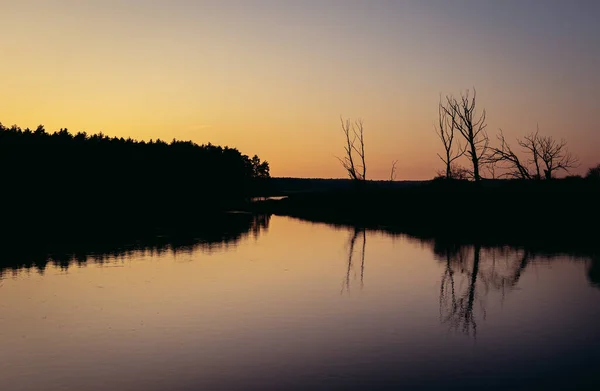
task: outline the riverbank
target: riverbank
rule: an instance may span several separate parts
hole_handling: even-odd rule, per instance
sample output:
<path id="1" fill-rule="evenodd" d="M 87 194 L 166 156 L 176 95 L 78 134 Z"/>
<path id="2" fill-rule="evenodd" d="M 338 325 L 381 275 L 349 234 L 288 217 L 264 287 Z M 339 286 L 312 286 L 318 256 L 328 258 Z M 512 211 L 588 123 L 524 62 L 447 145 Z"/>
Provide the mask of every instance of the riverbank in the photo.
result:
<path id="1" fill-rule="evenodd" d="M 569 247 L 588 246 L 595 245 L 598 240 L 600 215 L 600 183 L 578 179 L 549 181 L 487 181 L 480 183 L 456 181 L 431 181 L 404 188 L 385 188 L 364 183 L 351 189 L 291 194 L 286 199 L 262 201 L 252 204 L 250 211 L 257 213 L 270 213 L 337 225 L 351 225 L 366 228 L 377 229 L 423 237 L 445 238 L 449 242 L 484 241 L 538 244 L 544 246 L 563 243 Z"/>

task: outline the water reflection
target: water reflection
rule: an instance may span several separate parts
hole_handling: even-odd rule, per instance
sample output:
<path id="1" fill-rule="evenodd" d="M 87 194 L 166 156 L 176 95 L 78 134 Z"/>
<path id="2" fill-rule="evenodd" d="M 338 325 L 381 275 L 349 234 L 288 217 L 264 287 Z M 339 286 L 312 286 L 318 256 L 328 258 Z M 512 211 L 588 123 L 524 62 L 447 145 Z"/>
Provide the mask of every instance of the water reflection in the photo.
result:
<path id="1" fill-rule="evenodd" d="M 596 255 L 594 255 L 589 262 L 588 270 L 587 274 L 588 278 L 592 285 L 598 288 L 600 288 L 600 256 Z"/>
<path id="2" fill-rule="evenodd" d="M 192 253 L 196 251 L 211 253 L 235 247 L 239 242 L 248 236 L 258 238 L 261 233 L 268 230 L 271 215 L 255 215 L 244 213 L 226 213 L 216 219 L 211 219 L 203 222 L 198 230 L 167 236 L 159 236 L 147 237 L 142 240 L 131 241 L 105 240 L 98 238 L 87 243 L 79 243 L 65 244 L 55 247 L 33 243 L 26 247 L 5 245 L 0 250 L 0 277 L 7 273 L 15 273 L 22 269 L 35 270 L 42 275 L 49 265 L 65 270 L 73 266 L 82 266 L 88 263 L 101 264 L 112 261 L 129 259 L 141 255 L 160 256 L 166 252 L 179 253 Z"/>
<path id="3" fill-rule="evenodd" d="M 442 323 L 446 323 L 456 330 L 460 330 L 466 334 L 475 336 L 477 332 L 477 318 L 485 320 L 486 312 L 486 298 L 491 290 L 500 292 L 500 297 L 503 301 L 507 293 L 516 288 L 520 278 L 531 260 L 532 255 L 529 251 L 507 247 L 482 249 L 481 245 L 476 244 L 472 246 L 454 246 L 441 249 L 437 247 L 434 251 L 438 259 L 444 263 L 444 270 L 440 284 L 440 318 Z M 480 312 L 479 317 L 476 312 Z"/>
<path id="4" fill-rule="evenodd" d="M 600 287 L 598 283 L 600 269 L 597 258 L 592 255 L 588 256 L 540 253 L 528 248 L 506 246 L 484 247 L 480 244 L 466 245 L 452 245 L 445 242 L 433 241 L 432 248 L 437 260 L 443 263 L 444 267 L 440 283 L 439 303 L 441 323 L 449 325 L 451 329 L 459 330 L 468 335 L 476 336 L 479 321 L 485 321 L 487 312 L 488 299 L 491 293 L 495 293 L 498 300 L 503 303 L 509 293 L 519 288 L 519 283 L 527 269 L 543 264 L 549 265 L 556 260 L 569 259 L 574 262 L 584 262 L 588 264 L 587 278 L 592 286 Z M 430 239 L 423 242 L 432 244 Z"/>
<path id="5" fill-rule="evenodd" d="M 356 280 L 356 273 L 354 270 L 354 263 L 355 247 L 358 237 L 362 235 L 362 247 L 360 251 L 360 290 L 364 287 L 365 256 L 366 242 L 366 230 L 363 228 L 356 227 L 350 231 L 350 235 L 347 247 L 348 251 L 347 262 L 347 267 L 345 277 L 342 286 L 341 293 L 350 292 L 351 276 Z"/>
<path id="6" fill-rule="evenodd" d="M 589 254 L 567 255 L 546 250 L 538 245 L 532 249 L 525 246 L 491 246 L 478 243 L 470 244 L 457 244 L 444 239 L 423 238 L 380 229 L 368 230 L 363 227 L 347 227 L 349 238 L 345 246 L 347 253 L 346 267 L 341 292 L 349 293 L 353 281 L 359 279 L 361 291 L 364 287 L 365 263 L 365 251 L 368 233 L 377 233 L 392 237 L 404 237 L 417 242 L 431 249 L 435 259 L 443 264 L 443 269 L 439 284 L 439 317 L 442 324 L 448 325 L 451 330 L 458 331 L 473 337 L 477 336 L 478 325 L 486 319 L 488 303 L 491 295 L 502 304 L 508 295 L 519 287 L 519 283 L 526 270 L 534 265 L 549 264 L 554 260 L 567 258 L 575 262 L 585 262 L 587 266 L 587 278 L 592 286 L 600 288 L 600 260 L 594 251 Z M 354 268 L 357 260 L 361 261 L 359 272 Z M 357 249 L 357 242 L 361 242 L 361 247 Z"/>
<path id="7" fill-rule="evenodd" d="M 128 252 L 65 252 L 63 266 L 87 265 L 65 273 L 48 266 L 43 274 L 22 272 L 0 281 L 0 345 L 7 360 L 0 360 L 0 383 L 3 391 L 70 389 L 100 391 L 107 389 L 147 390 L 348 389 L 581 389 L 583 385 L 599 385 L 594 373 L 600 361 L 600 290 L 590 287 L 598 284 L 598 256 L 583 252 L 571 257 L 530 246 L 459 243 L 451 240 L 412 237 L 388 231 L 373 231 L 360 226 L 330 226 L 286 218 L 232 214 L 233 224 L 216 222 L 212 232 L 185 239 L 163 238 L 165 245 L 139 245 L 125 264 L 96 265 L 94 258 L 127 257 Z M 464 334 L 477 337 L 477 344 Z"/>

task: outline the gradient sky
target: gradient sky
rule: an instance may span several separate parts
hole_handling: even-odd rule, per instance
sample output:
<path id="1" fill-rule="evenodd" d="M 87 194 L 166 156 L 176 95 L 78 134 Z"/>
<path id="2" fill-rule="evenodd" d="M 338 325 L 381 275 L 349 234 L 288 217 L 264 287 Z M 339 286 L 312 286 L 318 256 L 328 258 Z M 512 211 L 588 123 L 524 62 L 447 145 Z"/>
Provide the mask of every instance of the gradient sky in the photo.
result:
<path id="1" fill-rule="evenodd" d="M 338 117 L 364 118 L 369 178 L 387 179 L 392 160 L 398 159 L 397 179 L 430 179 L 442 165 L 436 155 L 441 146 L 434 132 L 439 94 L 459 94 L 463 89 L 477 87 L 479 107 L 487 109 L 490 137 L 501 127 L 510 139 L 527 134 L 539 124 L 541 133 L 567 139 L 571 150 L 581 158 L 580 174 L 600 160 L 600 1 L 592 0 L 369 0 L 239 1 L 145 0 L 0 0 L 0 55 L 0 122 L 33 128 L 42 122 L 49 131 L 61 128 L 143 139 L 183 139 L 231 146 L 270 161 L 273 176 L 324 177 L 346 177 L 335 156 L 343 154 L 343 140 Z"/>

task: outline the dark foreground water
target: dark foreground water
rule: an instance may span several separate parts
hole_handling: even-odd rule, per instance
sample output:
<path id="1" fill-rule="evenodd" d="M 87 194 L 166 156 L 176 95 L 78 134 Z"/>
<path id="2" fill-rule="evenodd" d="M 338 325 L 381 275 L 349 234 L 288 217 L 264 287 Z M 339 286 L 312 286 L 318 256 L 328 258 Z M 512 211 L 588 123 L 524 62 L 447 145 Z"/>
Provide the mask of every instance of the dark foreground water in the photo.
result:
<path id="1" fill-rule="evenodd" d="M 4 268 L 0 282 L 0 389 L 4 391 L 25 390 L 215 390 L 460 389 L 600 389 L 600 290 L 597 285 L 598 261 L 591 256 L 541 255 L 520 249 L 471 246 L 449 248 L 407 237 L 309 223 L 282 217 L 276 217 L 232 241 L 176 247 L 176 251 L 165 247 L 87 256 L 85 260 L 61 262 L 26 268 Z"/>

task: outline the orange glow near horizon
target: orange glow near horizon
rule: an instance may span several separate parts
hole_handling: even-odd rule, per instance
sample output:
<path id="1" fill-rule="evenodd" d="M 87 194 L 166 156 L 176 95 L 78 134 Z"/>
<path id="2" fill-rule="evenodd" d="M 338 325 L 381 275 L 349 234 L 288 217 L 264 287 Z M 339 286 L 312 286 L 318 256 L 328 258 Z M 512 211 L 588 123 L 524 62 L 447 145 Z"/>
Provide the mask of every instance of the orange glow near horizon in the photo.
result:
<path id="1" fill-rule="evenodd" d="M 7 38 L 0 42 L 4 59 L 0 64 L 0 120 L 3 124 L 34 128 L 41 123 L 51 132 L 60 128 L 139 139 L 181 139 L 230 146 L 270 162 L 272 176 L 342 178 L 346 174 L 335 157 L 343 153 L 343 140 L 338 117 L 364 118 L 369 179 L 388 179 L 392 160 L 398 160 L 397 179 L 430 179 L 443 165 L 436 155 L 442 148 L 434 132 L 439 96 L 477 87 L 479 107 L 488 110 L 488 131 L 493 142 L 500 127 L 510 141 L 535 130 L 538 123 L 543 134 L 568 140 L 570 150 L 581 158 L 581 167 L 575 173 L 581 174 L 600 161 L 600 120 L 595 111 L 600 100 L 600 53 L 589 49 L 597 46 L 600 33 L 585 12 L 571 9 L 560 11 L 574 22 L 571 31 L 552 23 L 557 16 L 547 10 L 533 28 L 512 13 L 509 5 L 487 5 L 475 10 L 485 28 L 475 23 L 462 28 L 458 13 L 420 2 L 406 2 L 402 4 L 322 2 L 287 5 L 278 2 L 140 1 L 80 3 L 66 0 L 53 2 L 8 2 L 0 14 Z M 491 12 L 500 21 L 483 23 Z M 484 7 L 499 7 L 496 13 Z"/>

